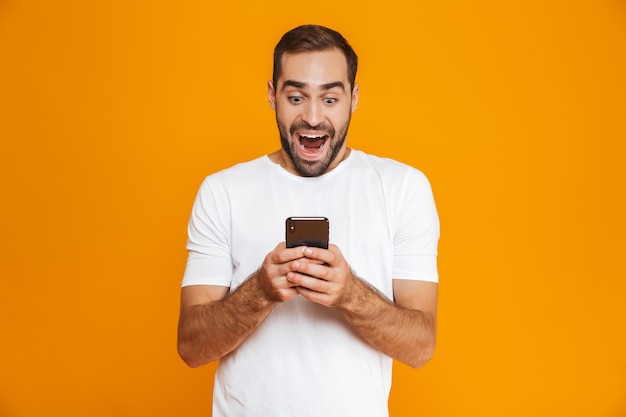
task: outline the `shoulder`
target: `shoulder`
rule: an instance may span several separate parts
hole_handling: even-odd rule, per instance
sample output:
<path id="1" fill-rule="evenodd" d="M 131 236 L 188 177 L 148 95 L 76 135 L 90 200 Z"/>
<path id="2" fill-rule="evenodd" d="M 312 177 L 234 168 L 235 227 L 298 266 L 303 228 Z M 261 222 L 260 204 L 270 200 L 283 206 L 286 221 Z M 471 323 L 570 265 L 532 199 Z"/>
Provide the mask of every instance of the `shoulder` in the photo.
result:
<path id="1" fill-rule="evenodd" d="M 196 195 L 194 206 L 194 211 L 200 213 L 209 212 L 220 215 L 226 218 L 229 214 L 233 201 L 243 201 L 250 196 L 250 191 L 256 188 L 251 182 L 259 179 L 263 170 L 263 166 L 269 166 L 262 156 L 253 160 L 240 163 L 216 172 L 206 176 L 201 183 Z"/>
<path id="2" fill-rule="evenodd" d="M 269 167 L 267 156 L 262 156 L 252 160 L 238 163 L 234 165 L 211 174 L 206 177 L 205 180 L 216 180 L 235 179 L 239 177 L 258 172 Z"/>
<path id="3" fill-rule="evenodd" d="M 204 178 L 199 187 L 197 194 L 197 198 L 203 201 L 214 200 L 223 202 L 229 200 L 230 196 L 242 194 L 246 190 L 250 190 L 250 183 L 263 177 L 262 172 L 269 166 L 268 161 L 264 157 L 260 157 L 253 160 L 240 163 L 213 173 Z"/>
<path id="4" fill-rule="evenodd" d="M 205 177 L 202 184 L 203 188 L 210 187 L 208 188 L 224 186 L 226 187 L 235 186 L 239 183 L 245 183 L 255 178 L 266 169 L 270 167 L 269 160 L 264 156 L 252 160 L 240 163 L 213 173 Z"/>
<path id="5" fill-rule="evenodd" d="M 429 185 L 429 181 L 424 173 L 418 169 L 412 166 L 400 161 L 363 152 L 364 151 L 353 150 L 355 161 L 355 166 L 372 169 L 385 181 L 391 181 L 395 183 L 407 181 L 413 184 L 420 184 Z"/>

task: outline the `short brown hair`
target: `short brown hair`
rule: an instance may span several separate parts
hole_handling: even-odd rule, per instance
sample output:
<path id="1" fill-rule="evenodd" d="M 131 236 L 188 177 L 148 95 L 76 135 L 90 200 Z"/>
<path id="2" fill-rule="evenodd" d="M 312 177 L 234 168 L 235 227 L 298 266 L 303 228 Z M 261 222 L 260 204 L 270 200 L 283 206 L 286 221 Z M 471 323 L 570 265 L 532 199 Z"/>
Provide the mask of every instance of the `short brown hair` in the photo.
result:
<path id="1" fill-rule="evenodd" d="M 282 56 L 286 53 L 321 51 L 336 48 L 340 50 L 346 58 L 348 70 L 348 78 L 352 90 L 355 83 L 358 61 L 358 57 L 345 38 L 338 32 L 323 26 L 315 25 L 301 25 L 285 33 L 276 46 L 274 50 L 273 75 L 273 83 L 275 90 L 282 71 Z"/>

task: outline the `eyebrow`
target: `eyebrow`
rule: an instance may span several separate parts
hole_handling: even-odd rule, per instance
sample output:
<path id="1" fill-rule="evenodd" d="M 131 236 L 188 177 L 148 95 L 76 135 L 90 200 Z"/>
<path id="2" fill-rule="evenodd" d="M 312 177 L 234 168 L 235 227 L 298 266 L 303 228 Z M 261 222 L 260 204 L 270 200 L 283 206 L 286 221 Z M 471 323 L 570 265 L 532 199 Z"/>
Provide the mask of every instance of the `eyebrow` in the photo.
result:
<path id="1" fill-rule="evenodd" d="M 281 89 L 283 90 L 287 87 L 293 87 L 299 89 L 307 88 L 308 84 L 303 82 L 292 80 L 286 80 L 283 84 Z M 327 83 L 320 86 L 322 90 L 326 91 L 330 90 L 334 88 L 341 88 L 341 90 L 345 91 L 344 83 L 340 81 L 335 82 Z"/>
<path id="2" fill-rule="evenodd" d="M 335 82 L 324 84 L 321 86 L 323 90 L 329 90 L 335 88 L 341 88 L 341 90 L 345 91 L 345 87 L 343 83 L 344 82 L 338 81 L 336 82 Z"/>

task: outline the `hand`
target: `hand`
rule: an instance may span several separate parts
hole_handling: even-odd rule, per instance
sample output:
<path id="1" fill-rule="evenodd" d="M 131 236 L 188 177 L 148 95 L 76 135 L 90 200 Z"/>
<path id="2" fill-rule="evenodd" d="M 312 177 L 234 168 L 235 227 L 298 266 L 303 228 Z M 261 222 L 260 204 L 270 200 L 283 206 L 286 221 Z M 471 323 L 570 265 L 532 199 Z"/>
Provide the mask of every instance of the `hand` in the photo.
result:
<path id="1" fill-rule="evenodd" d="M 262 265 L 256 274 L 257 281 L 261 289 L 268 300 L 275 302 L 282 302 L 290 300 L 299 294 L 296 288 L 297 284 L 287 281 L 287 275 L 291 270 L 292 263 L 296 260 L 303 259 L 303 248 L 286 248 L 285 242 L 281 242 L 273 251 L 267 254 Z"/>
<path id="2" fill-rule="evenodd" d="M 351 302 L 352 289 L 356 279 L 343 255 L 337 246 L 331 244 L 328 249 L 324 249 L 312 247 L 299 247 L 304 257 L 291 262 L 291 270 L 286 276 L 288 282 L 294 286 L 295 291 L 311 301 L 329 307 L 339 307 Z"/>

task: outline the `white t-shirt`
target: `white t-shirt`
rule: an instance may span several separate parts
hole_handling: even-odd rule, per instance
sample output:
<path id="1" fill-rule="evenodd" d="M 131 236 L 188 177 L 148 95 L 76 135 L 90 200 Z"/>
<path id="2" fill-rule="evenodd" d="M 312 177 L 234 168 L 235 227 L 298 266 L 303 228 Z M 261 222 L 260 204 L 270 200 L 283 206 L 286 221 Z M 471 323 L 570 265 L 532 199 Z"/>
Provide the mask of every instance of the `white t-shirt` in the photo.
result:
<path id="1" fill-rule="evenodd" d="M 206 178 L 197 195 L 189 224 L 188 258 L 183 285 L 217 285 L 230 287 L 231 292 L 258 269 L 266 256 L 280 242 L 285 240 L 285 219 L 290 216 L 325 216 L 330 222 L 330 243 L 337 245 L 356 274 L 393 300 L 392 279 L 438 281 L 436 258 L 439 233 L 439 222 L 430 186 L 425 176 L 416 169 L 392 160 L 377 157 L 353 150 L 349 157 L 328 173 L 319 177 L 306 178 L 291 174 L 265 156 L 216 173 Z M 392 359 L 376 350 L 359 336 L 336 310 L 318 305 L 299 296 L 289 301 L 277 305 L 260 327 L 233 352 L 220 360 L 215 379 L 213 417 L 254 416 L 379 417 L 388 415 L 388 397 L 391 384 Z"/>

